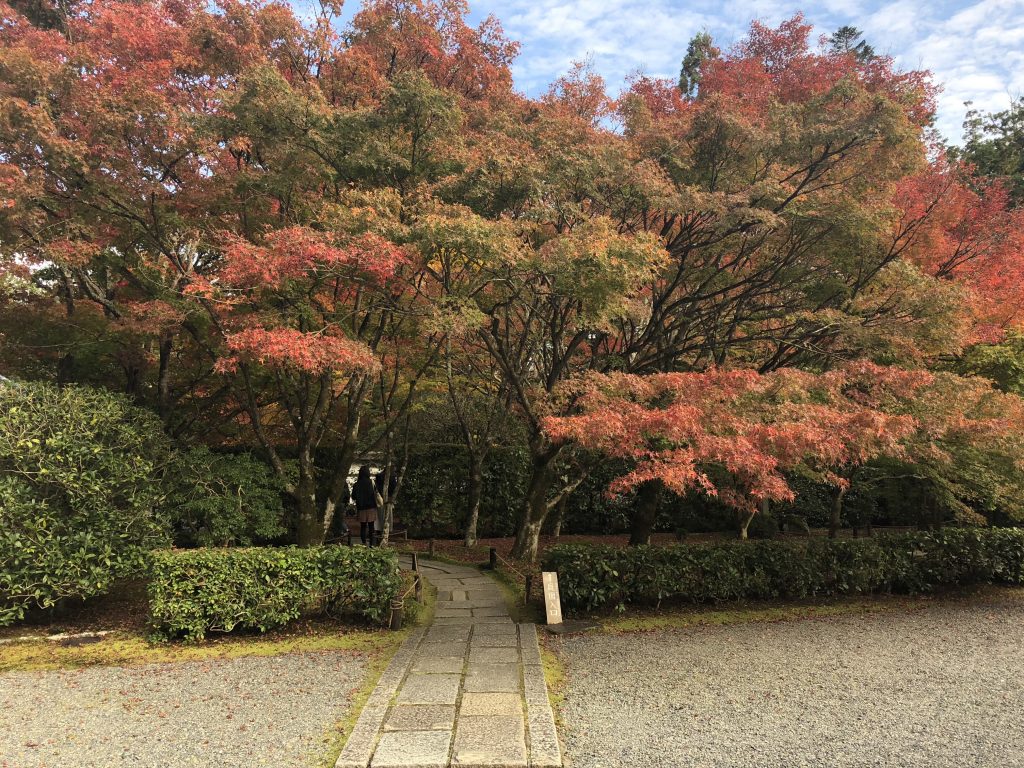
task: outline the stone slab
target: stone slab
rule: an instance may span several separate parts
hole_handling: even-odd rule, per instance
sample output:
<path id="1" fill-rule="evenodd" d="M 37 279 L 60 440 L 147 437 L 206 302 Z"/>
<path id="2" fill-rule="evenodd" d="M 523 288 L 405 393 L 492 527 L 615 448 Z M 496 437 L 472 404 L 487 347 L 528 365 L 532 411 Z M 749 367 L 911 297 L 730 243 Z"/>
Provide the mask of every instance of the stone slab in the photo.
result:
<path id="1" fill-rule="evenodd" d="M 509 615 L 507 608 L 500 606 L 476 608 L 472 610 L 472 617 L 482 617 L 501 616 L 508 617 Z"/>
<path id="2" fill-rule="evenodd" d="M 441 673 L 454 674 L 462 674 L 465 661 L 462 656 L 439 656 L 427 655 L 414 659 L 411 670 L 415 674 L 437 674 Z"/>
<path id="3" fill-rule="evenodd" d="M 473 632 L 473 637 L 476 638 L 484 635 L 497 636 L 510 636 L 515 637 L 517 634 L 517 628 L 515 624 L 510 622 L 478 622 L 474 625 Z"/>
<path id="4" fill-rule="evenodd" d="M 456 709 L 454 705 L 395 705 L 392 709 L 384 725 L 384 731 L 445 730 L 451 731 L 454 727 L 455 713 Z"/>
<path id="5" fill-rule="evenodd" d="M 452 618 L 469 617 L 473 616 L 475 612 L 468 609 L 462 609 L 444 608 L 438 607 L 435 612 L 435 618 Z M 486 609 L 478 609 L 481 610 L 488 610 Z"/>
<path id="6" fill-rule="evenodd" d="M 485 648 L 516 648 L 519 642 L 515 634 L 508 633 L 492 634 L 485 634 L 475 634 L 470 643 L 470 649 Z"/>
<path id="7" fill-rule="evenodd" d="M 431 655 L 438 656 L 456 656 L 463 655 L 466 651 L 468 647 L 468 640 L 458 639 L 447 639 L 445 640 L 436 640 L 428 642 L 424 642 L 418 647 L 417 655 L 423 657 Z"/>
<path id="8" fill-rule="evenodd" d="M 462 698 L 459 712 L 461 717 L 492 716 L 521 717 L 523 710 L 523 702 L 518 693 L 483 692 L 465 692 Z"/>
<path id="9" fill-rule="evenodd" d="M 467 668 L 467 673 L 464 682 L 464 690 L 468 692 L 511 692 L 518 693 L 520 689 L 520 664 L 470 664 Z"/>
<path id="10" fill-rule="evenodd" d="M 452 736 L 451 731 L 399 731 L 384 733 L 381 737 L 373 756 L 371 768 L 447 768 L 449 749 Z"/>
<path id="11" fill-rule="evenodd" d="M 461 641 L 463 642 L 469 639 L 470 630 L 470 626 L 433 626 L 424 636 L 423 643 L 430 643 L 450 641 L 456 642 Z"/>
<path id="12" fill-rule="evenodd" d="M 502 599 L 502 594 L 496 587 L 491 589 L 474 589 L 468 590 L 468 600 L 485 600 Z"/>
<path id="13" fill-rule="evenodd" d="M 538 665 L 542 664 L 536 627 L 534 624 L 521 624 L 519 633 L 521 650 L 523 663 L 527 665 Z"/>
<path id="14" fill-rule="evenodd" d="M 521 718 L 517 719 L 501 716 L 489 716 L 485 717 L 461 717 L 457 725 L 451 765 L 477 768 L 513 768 L 524 767 L 528 765 L 523 722 Z"/>
<path id="15" fill-rule="evenodd" d="M 460 676 L 456 674 L 410 674 L 398 692 L 397 703 L 404 704 L 455 704 L 458 696 L 460 680 Z"/>
<path id="16" fill-rule="evenodd" d="M 470 664 L 490 664 L 517 663 L 519 660 L 519 653 L 518 648 L 512 647 L 472 647 L 469 656 L 469 660 Z"/>

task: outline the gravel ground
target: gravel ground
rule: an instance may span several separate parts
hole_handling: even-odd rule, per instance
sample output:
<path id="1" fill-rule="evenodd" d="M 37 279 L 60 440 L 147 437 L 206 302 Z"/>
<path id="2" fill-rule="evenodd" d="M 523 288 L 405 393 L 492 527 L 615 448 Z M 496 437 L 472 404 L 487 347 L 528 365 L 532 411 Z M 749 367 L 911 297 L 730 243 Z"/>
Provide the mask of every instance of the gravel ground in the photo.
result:
<path id="1" fill-rule="evenodd" d="M 567 663 L 569 682 L 562 714 L 566 764 L 579 768 L 622 766 L 830 766 L 1011 768 L 1024 765 L 1024 601 L 1019 596 L 1007 595 L 979 602 L 959 601 L 937 603 L 923 610 L 831 619 L 660 631 L 643 634 L 567 638 L 554 645 Z"/>
<path id="2" fill-rule="evenodd" d="M 72 671 L 0 673 L 0 765 L 4 768 L 32 768 L 74 766 L 78 768 L 114 768 L 120 766 L 154 768 L 270 766 L 307 768 L 324 748 L 324 735 L 347 712 L 349 696 L 362 684 L 366 671 L 365 656 L 344 652 L 323 652 L 125 667 L 96 667 Z"/>

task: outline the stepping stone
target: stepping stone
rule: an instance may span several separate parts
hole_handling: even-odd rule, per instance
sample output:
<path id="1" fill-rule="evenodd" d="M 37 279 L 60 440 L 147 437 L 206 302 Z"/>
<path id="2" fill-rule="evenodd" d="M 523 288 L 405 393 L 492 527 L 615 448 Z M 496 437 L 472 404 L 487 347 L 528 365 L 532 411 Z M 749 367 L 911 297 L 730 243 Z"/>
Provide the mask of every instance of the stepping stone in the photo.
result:
<path id="1" fill-rule="evenodd" d="M 389 716 L 383 727 L 384 731 L 446 730 L 450 732 L 454 725 L 455 713 L 455 705 L 397 705 L 392 708 Z"/>
<path id="2" fill-rule="evenodd" d="M 528 766 L 525 739 L 525 730 L 521 716 L 517 719 L 501 716 L 460 718 L 456 730 L 455 741 L 452 762 L 452 766 L 463 766 L 513 768 Z"/>
<path id="3" fill-rule="evenodd" d="M 371 763 L 372 768 L 446 768 L 448 764 L 448 752 L 452 736 L 451 731 L 399 731 L 383 733 L 379 741 Z"/>
<path id="4" fill-rule="evenodd" d="M 469 692 L 507 692 L 518 693 L 520 689 L 520 668 L 518 664 L 500 663 L 502 664 L 469 664 L 464 682 L 464 691 Z"/>
<path id="5" fill-rule="evenodd" d="M 521 717 L 523 709 L 521 697 L 515 693 L 475 692 L 467 692 L 463 694 L 459 713 L 461 717 L 492 716 Z"/>
<path id="6" fill-rule="evenodd" d="M 424 637 L 424 642 L 428 643 L 465 641 L 468 640 L 471 628 L 470 626 L 438 626 L 430 628 Z"/>
<path id="7" fill-rule="evenodd" d="M 426 656 L 414 660 L 412 668 L 412 673 L 419 674 L 436 674 L 440 673 L 453 674 L 461 674 L 465 663 L 464 657 L 459 656 L 455 657 L 441 656 Z"/>
<path id="8" fill-rule="evenodd" d="M 517 637 L 516 625 L 511 623 L 486 623 L 480 622 L 473 625 L 473 638 L 485 635 L 490 636 L 510 636 Z"/>
<path id="9" fill-rule="evenodd" d="M 515 625 L 509 616 L 505 615 L 506 616 L 496 616 L 472 617 L 472 623 L 476 625 L 493 624 L 502 624 L 507 625 L 514 629 Z"/>
<path id="10" fill-rule="evenodd" d="M 518 639 L 514 633 L 503 633 L 501 634 L 475 634 L 470 643 L 470 651 L 480 648 L 518 648 Z M 499 625 L 486 625 L 489 626 L 501 626 Z"/>
<path id="11" fill-rule="evenodd" d="M 435 618 L 457 618 L 472 617 L 475 613 L 469 609 L 455 609 L 438 607 L 438 608 L 435 612 Z"/>
<path id="12" fill-rule="evenodd" d="M 469 660 L 470 664 L 480 664 L 517 663 L 519 660 L 519 652 L 517 647 L 475 647 L 470 650 Z"/>
<path id="13" fill-rule="evenodd" d="M 445 704 L 454 705 L 458 697 L 460 678 L 459 674 L 410 674 L 399 691 L 396 703 L 405 704 Z"/>
<path id="14" fill-rule="evenodd" d="M 500 598 L 493 598 L 491 599 L 465 600 L 464 602 L 452 601 L 460 608 L 468 608 L 472 609 L 481 608 L 500 608 L 507 611 L 507 606 L 504 600 Z"/>
<path id="15" fill-rule="evenodd" d="M 417 650 L 417 656 L 421 657 L 432 656 L 460 656 L 464 655 L 468 647 L 468 641 L 460 638 L 455 638 L 451 639 L 424 641 Z"/>
<path id="16" fill-rule="evenodd" d="M 503 607 L 485 607 L 481 608 L 476 608 L 472 609 L 472 616 L 475 618 L 480 617 L 509 616 L 509 613 L 507 609 Z"/>

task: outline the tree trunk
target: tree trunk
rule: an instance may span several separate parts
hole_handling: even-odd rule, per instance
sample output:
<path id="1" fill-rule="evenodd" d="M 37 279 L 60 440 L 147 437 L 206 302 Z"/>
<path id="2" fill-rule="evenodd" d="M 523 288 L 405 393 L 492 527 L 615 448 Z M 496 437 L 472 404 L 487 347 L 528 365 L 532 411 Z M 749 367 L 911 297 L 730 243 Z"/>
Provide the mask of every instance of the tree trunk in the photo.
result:
<path id="1" fill-rule="evenodd" d="M 317 507 L 315 492 L 311 489 L 305 490 L 301 482 L 296 493 L 296 500 L 298 504 L 298 514 L 296 534 L 296 543 L 301 547 L 317 546 L 323 542 L 323 530 L 318 520 Z"/>
<path id="2" fill-rule="evenodd" d="M 741 510 L 737 512 L 738 531 L 738 535 L 741 540 L 747 540 L 749 527 L 750 523 L 758 512 L 754 509 L 747 512 Z M 768 515 L 770 510 L 770 505 L 768 499 L 762 499 L 761 514 Z"/>
<path id="3" fill-rule="evenodd" d="M 738 536 L 740 540 L 748 540 L 748 531 L 750 523 L 757 512 L 755 511 L 744 512 L 742 511 L 738 513 Z"/>
<path id="4" fill-rule="evenodd" d="M 158 391 L 158 411 L 162 417 L 166 417 L 170 410 L 171 402 L 170 384 L 171 356 L 174 338 L 171 334 L 167 333 L 162 337 L 159 346 Z"/>
<path id="5" fill-rule="evenodd" d="M 830 511 L 829 538 L 835 539 L 841 526 L 841 518 L 844 498 L 847 492 L 847 487 L 837 487 L 833 493 Z"/>
<path id="6" fill-rule="evenodd" d="M 556 514 L 551 529 L 551 535 L 556 539 L 560 537 L 561 528 L 564 520 L 565 510 L 568 503 L 568 496 L 563 496 L 556 508 Z"/>
<path id="7" fill-rule="evenodd" d="M 649 545 L 656 518 L 663 487 L 663 483 L 659 480 L 652 480 L 641 484 L 638 489 L 636 502 L 631 519 L 631 533 L 629 542 L 630 546 Z"/>
<path id="8" fill-rule="evenodd" d="M 468 480 L 468 513 L 464 536 L 464 546 L 469 547 L 474 546 L 478 540 L 478 534 L 477 530 L 483 482 L 481 462 L 478 456 L 470 453 L 470 470 Z"/>
<path id="9" fill-rule="evenodd" d="M 296 535 L 296 543 L 302 547 L 307 547 L 322 544 L 325 532 L 320 520 L 316 494 L 315 476 L 312 456 L 308 447 L 300 448 L 298 460 L 299 477 L 294 494 L 297 502 L 298 512 Z"/>
<path id="10" fill-rule="evenodd" d="M 528 484 L 512 554 L 515 558 L 524 559 L 531 563 L 536 561 L 539 544 L 539 538 L 543 524 L 549 510 L 547 496 L 554 478 L 552 469 L 560 448 L 547 446 L 546 448 L 534 447 L 533 468 Z"/>

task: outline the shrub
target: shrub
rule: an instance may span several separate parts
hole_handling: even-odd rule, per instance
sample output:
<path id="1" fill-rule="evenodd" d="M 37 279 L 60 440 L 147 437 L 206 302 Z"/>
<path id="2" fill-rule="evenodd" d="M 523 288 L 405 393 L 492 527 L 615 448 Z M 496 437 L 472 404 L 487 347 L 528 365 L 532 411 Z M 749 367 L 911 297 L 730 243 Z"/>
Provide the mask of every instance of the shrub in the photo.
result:
<path id="1" fill-rule="evenodd" d="M 161 508 L 171 523 L 176 546 L 248 546 L 273 540 L 286 533 L 281 483 L 265 464 L 249 454 L 217 454 L 202 446 L 179 453 L 166 474 L 165 493 Z"/>
<path id="2" fill-rule="evenodd" d="M 151 625 L 156 636 L 170 638 L 183 635 L 186 639 L 202 639 L 208 631 L 229 632 L 236 628 L 254 629 L 264 632 L 310 613 L 350 614 L 381 622 L 401 585 L 397 556 L 392 550 L 335 546 L 300 548 L 291 547 L 177 550 L 153 552 L 148 592 Z"/>
<path id="3" fill-rule="evenodd" d="M 50 607 L 63 598 L 84 598 L 106 591 L 115 580 L 141 568 L 147 550 L 166 543 L 166 528 L 152 511 L 159 491 L 154 479 L 170 452 L 159 422 L 151 413 L 134 407 L 119 396 L 84 388 L 59 388 L 37 383 L 0 381 L 0 626 L 21 619 L 29 606 Z"/>
<path id="4" fill-rule="evenodd" d="M 618 548 L 588 545 L 561 545 L 546 551 L 543 569 L 558 571 L 561 596 L 568 611 L 598 611 L 621 608 L 628 604 L 652 604 L 668 599 L 698 603 L 740 599 L 804 598 L 814 596 L 887 592 L 918 593 L 945 586 L 991 583 L 1024 584 L 1024 529 L 948 528 L 938 532 L 907 534 L 855 540 L 755 541 L 696 546 Z"/>

